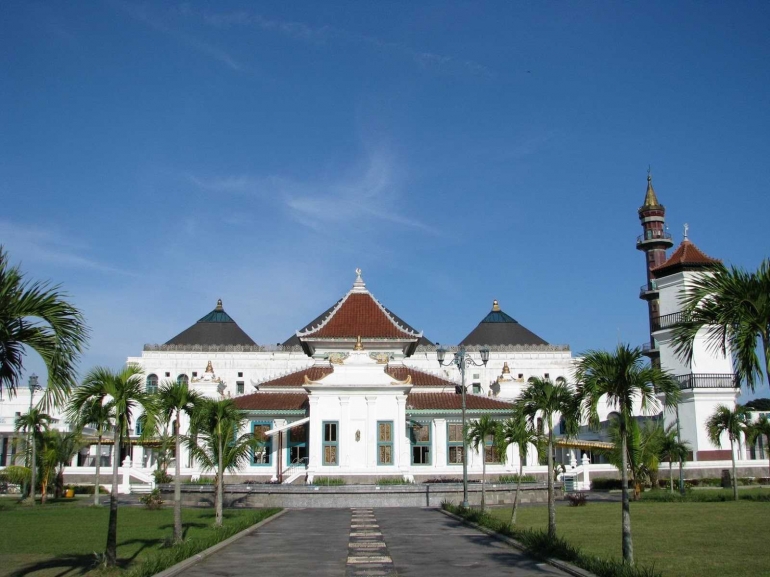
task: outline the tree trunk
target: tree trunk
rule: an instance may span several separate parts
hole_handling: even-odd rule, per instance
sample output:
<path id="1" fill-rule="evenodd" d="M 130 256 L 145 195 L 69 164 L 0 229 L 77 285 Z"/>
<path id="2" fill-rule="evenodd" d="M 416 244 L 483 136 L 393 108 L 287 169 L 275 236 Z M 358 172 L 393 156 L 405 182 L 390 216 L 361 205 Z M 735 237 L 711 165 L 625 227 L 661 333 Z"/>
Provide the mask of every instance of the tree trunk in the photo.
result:
<path id="1" fill-rule="evenodd" d="M 34 506 L 35 504 L 36 482 L 36 474 L 37 470 L 36 459 L 36 441 L 34 428 L 33 427 L 32 438 L 32 456 L 30 472 L 31 472 L 30 500 L 31 505 Z"/>
<path id="2" fill-rule="evenodd" d="M 181 481 L 180 446 L 180 412 L 177 408 L 176 421 L 175 448 L 175 468 L 174 491 L 174 541 L 179 542 L 183 541 L 182 524 Z"/>
<path id="3" fill-rule="evenodd" d="M 734 498 L 735 502 L 739 500 L 738 495 L 737 481 L 736 472 L 736 463 L 733 438 L 730 436 L 731 455 L 732 463 L 732 482 Z"/>
<path id="4" fill-rule="evenodd" d="M 548 487 L 548 535 L 552 538 L 556 538 L 556 517 L 555 506 L 554 483 L 553 433 L 551 418 L 549 414 L 548 424 L 549 428 L 548 437 Z"/>
<path id="5" fill-rule="evenodd" d="M 513 528 L 514 524 L 515 526 L 519 494 L 520 489 L 522 481 L 523 469 L 523 459 L 521 455 L 520 456 L 519 477 L 517 483 L 513 504 L 510 524 Z"/>
<path id="6" fill-rule="evenodd" d="M 670 491 L 673 495 L 674 490 L 673 487 L 673 482 L 672 463 L 670 458 L 669 460 L 669 466 L 670 486 Z"/>
<path id="7" fill-rule="evenodd" d="M 215 526 L 221 527 L 223 519 L 223 469 L 222 471 L 223 463 L 223 441 L 220 433 L 218 452 L 218 466 L 217 475 L 218 479 L 217 487 L 216 510 L 216 517 Z"/>
<path id="8" fill-rule="evenodd" d="M 113 455 L 112 488 L 110 498 L 110 505 L 107 541 L 105 553 L 105 562 L 108 567 L 114 567 L 117 562 L 117 526 L 118 504 L 117 496 L 118 492 L 118 470 L 120 462 L 121 442 L 121 423 L 117 422 L 114 434 Z"/>
<path id="9" fill-rule="evenodd" d="M 94 506 L 100 506 L 99 496 L 100 498 L 100 473 L 101 451 L 102 436 L 100 431 L 100 433 L 98 436 L 97 448 L 96 469 L 95 476 L 94 499 Z"/>
<path id="10" fill-rule="evenodd" d="M 628 466 L 627 443 L 627 432 L 624 425 L 621 425 L 622 428 L 620 432 L 621 438 L 621 453 L 622 465 L 621 469 L 622 487 L 622 550 L 624 562 L 633 565 L 633 550 L 631 528 L 630 507 L 628 489 Z"/>
<path id="11" fill-rule="evenodd" d="M 482 487 L 481 510 L 483 514 L 485 507 L 485 477 L 486 455 L 486 447 L 484 444 L 482 447 Z"/>

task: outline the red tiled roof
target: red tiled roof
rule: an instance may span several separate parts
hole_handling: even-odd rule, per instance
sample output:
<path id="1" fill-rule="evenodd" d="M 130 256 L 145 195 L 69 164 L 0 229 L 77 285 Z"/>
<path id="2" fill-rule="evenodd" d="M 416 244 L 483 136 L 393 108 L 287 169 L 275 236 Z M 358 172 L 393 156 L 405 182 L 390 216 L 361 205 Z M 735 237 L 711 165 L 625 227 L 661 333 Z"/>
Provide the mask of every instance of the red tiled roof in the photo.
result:
<path id="1" fill-rule="evenodd" d="M 312 327 L 300 335 L 304 337 L 325 338 L 355 338 L 359 336 L 366 338 L 414 339 L 420 335 L 400 326 L 368 292 L 360 293 L 351 292 L 333 309 L 328 317 L 322 321 L 318 327 Z"/>
<path id="2" fill-rule="evenodd" d="M 253 394 L 237 397 L 235 400 L 235 404 L 238 409 L 245 410 L 303 410 L 307 408 L 308 398 L 307 394 L 293 393 L 272 393 L 258 392 Z"/>
<path id="3" fill-rule="evenodd" d="M 658 273 L 665 270 L 691 266 L 698 267 L 702 267 L 721 263 L 721 261 L 713 258 L 705 254 L 694 244 L 690 241 L 685 239 L 668 259 L 662 264 L 652 269 L 652 273 Z"/>
<path id="4" fill-rule="evenodd" d="M 333 366 L 313 366 L 308 368 L 285 375 L 276 378 L 259 384 L 259 388 L 266 387 L 299 387 L 305 385 L 305 377 L 312 381 L 319 381 L 333 372 Z"/>
<path id="5" fill-rule="evenodd" d="M 386 366 L 385 372 L 398 381 L 405 381 L 411 374 L 411 384 L 418 387 L 454 387 L 456 383 L 432 374 L 419 371 L 409 367 L 403 366 Z"/>
<path id="6" fill-rule="evenodd" d="M 413 393 L 408 395 L 406 406 L 407 410 L 411 409 L 420 410 L 428 410 L 432 409 L 441 410 L 461 410 L 462 395 L 452 393 Z M 513 404 L 488 397 L 476 395 L 466 395 L 466 409 L 471 410 L 513 410 Z"/>

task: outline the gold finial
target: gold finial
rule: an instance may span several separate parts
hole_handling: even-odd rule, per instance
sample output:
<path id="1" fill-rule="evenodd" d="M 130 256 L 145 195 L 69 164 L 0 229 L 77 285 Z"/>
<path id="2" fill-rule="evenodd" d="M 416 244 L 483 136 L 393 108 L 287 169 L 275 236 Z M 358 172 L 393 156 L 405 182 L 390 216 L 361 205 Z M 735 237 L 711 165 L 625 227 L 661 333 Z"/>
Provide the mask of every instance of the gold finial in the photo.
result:
<path id="1" fill-rule="evenodd" d="M 223 306 L 222 299 L 218 299 L 217 302 L 216 309 L 214 310 L 223 310 Z"/>
<path id="2" fill-rule="evenodd" d="M 498 300 L 493 300 L 493 304 L 492 311 L 500 311 Z"/>
<path id="3" fill-rule="evenodd" d="M 652 183 L 651 171 L 648 166 L 648 174 L 647 179 L 648 183 L 644 201 L 643 208 L 650 207 L 656 207 L 660 206 L 657 199 Z"/>
<path id="4" fill-rule="evenodd" d="M 361 337 L 360 334 L 357 338 L 356 343 L 354 347 L 354 350 L 363 350 L 364 347 L 363 346 Z"/>
<path id="5" fill-rule="evenodd" d="M 504 365 L 502 370 L 502 374 L 510 374 L 510 369 L 507 362 L 504 362 Z"/>
<path id="6" fill-rule="evenodd" d="M 214 372 L 212 364 L 210 360 L 209 360 L 205 370 L 206 373 L 209 373 L 213 374 Z"/>

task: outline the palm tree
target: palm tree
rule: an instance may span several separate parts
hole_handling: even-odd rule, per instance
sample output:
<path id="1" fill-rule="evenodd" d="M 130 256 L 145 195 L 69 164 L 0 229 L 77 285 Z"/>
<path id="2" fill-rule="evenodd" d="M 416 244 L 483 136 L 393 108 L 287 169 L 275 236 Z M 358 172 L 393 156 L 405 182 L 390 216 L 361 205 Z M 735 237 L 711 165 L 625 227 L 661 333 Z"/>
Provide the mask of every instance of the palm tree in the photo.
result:
<path id="1" fill-rule="evenodd" d="M 81 407 L 75 407 L 71 402 L 69 409 L 70 419 L 79 432 L 87 425 L 95 430 L 97 437 L 97 452 L 95 464 L 94 506 L 100 506 L 100 472 L 102 449 L 102 440 L 105 433 L 110 431 L 112 424 L 112 412 L 109 404 L 103 404 L 101 399 L 94 399 Z"/>
<path id="2" fill-rule="evenodd" d="M 489 439 L 492 443 L 491 451 L 497 451 L 496 442 L 498 438 L 498 430 L 499 424 L 488 415 L 484 415 L 476 421 L 471 422 L 467 432 L 467 443 L 472 446 L 474 450 L 481 454 L 482 458 L 482 488 L 481 511 L 484 512 L 485 506 L 485 489 L 486 467 L 486 444 Z"/>
<path id="3" fill-rule="evenodd" d="M 511 444 L 516 444 L 518 448 L 519 462 L 519 470 L 515 494 L 512 507 L 510 525 L 515 526 L 519 494 L 522 481 L 524 464 L 527 460 L 529 444 L 538 446 L 542 440 L 542 436 L 524 419 L 520 417 L 518 418 L 511 418 L 501 423 L 499 430 L 499 452 L 501 458 L 505 458 L 507 447 Z"/>
<path id="4" fill-rule="evenodd" d="M 145 425 L 142 435 L 149 436 L 155 431 L 155 423 L 156 411 L 153 397 L 144 391 L 143 382 L 143 372 L 140 366 L 130 364 L 118 372 L 102 367 L 93 368 L 86 376 L 82 384 L 72 392 L 71 408 L 78 412 L 85 411 L 93 402 L 102 405 L 109 414 L 115 424 L 113 435 L 112 491 L 110 497 L 110 507 L 108 531 L 105 557 L 107 566 L 112 567 L 117 563 L 117 513 L 118 472 L 121 452 L 128 439 L 134 414 L 141 409 L 144 413 Z"/>
<path id="5" fill-rule="evenodd" d="M 221 526 L 223 517 L 224 482 L 224 470 L 236 471 L 247 462 L 258 441 L 250 432 L 238 436 L 238 432 L 244 428 L 247 418 L 236 408 L 233 399 L 214 400 L 205 398 L 200 404 L 198 410 L 194 413 L 189 432 L 184 438 L 185 443 L 194 458 L 203 470 L 214 470 L 216 478 L 216 494 L 215 501 L 216 517 L 215 526 Z"/>
<path id="6" fill-rule="evenodd" d="M 707 434 L 711 442 L 715 445 L 721 448 L 721 442 L 722 434 L 726 433 L 730 442 L 730 448 L 732 463 L 732 482 L 734 498 L 737 502 L 738 498 L 734 444 L 739 439 L 741 433 L 746 431 L 749 427 L 749 411 L 740 405 L 736 405 L 735 410 L 730 410 L 729 407 L 720 404 L 716 407 L 715 411 L 708 419 L 706 423 Z"/>
<path id="7" fill-rule="evenodd" d="M 765 259 L 755 274 L 740 268 L 716 265 L 712 273 L 699 275 L 682 293 L 683 319 L 674 329 L 674 343 L 678 354 L 688 361 L 692 360 L 695 336 L 703 329 L 705 333 L 706 341 L 711 350 L 727 354 L 729 349 L 734 355 L 734 368 L 740 380 L 745 381 L 749 390 L 753 391 L 757 382 L 762 380 L 764 373 L 770 385 L 770 260 Z M 764 355 L 764 367 L 757 353 L 757 342 L 758 338 Z"/>
<path id="8" fill-rule="evenodd" d="M 48 373 L 48 386 L 42 402 L 45 409 L 52 402 L 57 405 L 63 402 L 67 394 L 75 383 L 75 368 L 88 334 L 84 319 L 80 311 L 65 300 L 67 295 L 60 290 L 60 286 L 44 282 L 26 280 L 19 267 L 9 265 L 7 254 L 0 244 L 0 394 L 5 388 L 14 394 L 21 377 L 26 346 L 38 353 L 45 363 Z"/>
<path id="9" fill-rule="evenodd" d="M 768 452 L 768 456 L 770 459 L 770 420 L 766 414 L 762 414 L 756 422 L 750 425 L 747 431 L 747 442 L 753 445 L 764 435 L 766 439 L 767 443 L 765 446 Z"/>
<path id="10" fill-rule="evenodd" d="M 38 458 L 40 466 L 41 500 L 41 504 L 47 503 L 48 488 L 52 474 L 56 469 L 58 458 L 57 447 L 59 440 L 60 432 L 50 429 L 42 432 L 39 441 L 39 453 Z"/>
<path id="11" fill-rule="evenodd" d="M 598 406 L 601 401 L 617 413 L 621 458 L 622 498 L 622 548 L 624 561 L 633 565 L 633 552 L 628 485 L 628 435 L 635 405 L 639 406 L 642 414 L 658 413 L 663 409 L 656 395 L 663 396 L 665 408 L 675 407 L 678 402 L 680 389 L 675 378 L 658 368 L 644 364 L 642 350 L 620 343 L 614 352 L 598 351 L 588 351 L 579 362 L 576 371 L 577 393 L 592 428 L 599 428 Z"/>
<path id="12" fill-rule="evenodd" d="M 47 414 L 36 408 L 31 408 L 29 412 L 16 418 L 15 430 L 24 432 L 31 436 L 31 441 L 28 445 L 28 449 L 31 453 L 30 469 L 31 473 L 30 503 L 34 506 L 35 499 L 37 463 L 36 447 L 43 431 L 47 431 L 53 419 Z"/>
<path id="13" fill-rule="evenodd" d="M 662 426 L 658 421 L 648 420 L 641 427 L 637 421 L 632 419 L 629 423 L 628 430 L 626 452 L 626 460 L 629 471 L 632 476 L 632 483 L 634 487 L 634 500 L 638 500 L 644 483 L 649 482 L 652 488 L 657 488 L 657 481 L 661 449 L 664 433 Z M 620 431 L 619 419 L 612 419 L 608 433 L 614 447 L 606 453 L 609 461 L 620 470 L 622 466 Z"/>
<path id="14" fill-rule="evenodd" d="M 167 423 L 174 419 L 173 433 L 175 446 L 174 510 L 174 540 L 179 543 L 183 538 L 182 527 L 181 476 L 181 414 L 186 413 L 191 420 L 195 412 L 200 405 L 203 397 L 197 392 L 190 389 L 187 382 L 181 381 L 168 381 L 162 385 L 159 391 L 159 411 L 162 418 Z"/>
<path id="15" fill-rule="evenodd" d="M 681 463 L 686 459 L 688 453 L 691 449 L 690 445 L 685 441 L 681 441 L 677 432 L 675 423 L 671 423 L 665 430 L 662 437 L 660 447 L 660 459 L 669 462 L 669 471 L 670 491 L 672 494 L 674 490 L 673 469 L 673 462 L 676 461 Z"/>
<path id="16" fill-rule="evenodd" d="M 528 386 L 522 393 L 515 403 L 515 412 L 527 420 L 532 428 L 542 434 L 542 426 L 538 426 L 538 420 L 542 418 L 547 429 L 548 497 L 548 537 L 555 538 L 556 532 L 554 481 L 554 418 L 557 413 L 561 415 L 570 434 L 576 432 L 577 426 L 577 412 L 578 406 L 572 390 L 567 384 L 564 378 L 558 377 L 554 383 L 547 378 L 530 377 Z"/>
<path id="17" fill-rule="evenodd" d="M 73 432 L 62 433 L 58 432 L 55 441 L 56 461 L 55 498 L 61 498 L 64 490 L 64 468 L 69 465 L 84 445 L 83 439 L 79 431 L 71 431 Z"/>

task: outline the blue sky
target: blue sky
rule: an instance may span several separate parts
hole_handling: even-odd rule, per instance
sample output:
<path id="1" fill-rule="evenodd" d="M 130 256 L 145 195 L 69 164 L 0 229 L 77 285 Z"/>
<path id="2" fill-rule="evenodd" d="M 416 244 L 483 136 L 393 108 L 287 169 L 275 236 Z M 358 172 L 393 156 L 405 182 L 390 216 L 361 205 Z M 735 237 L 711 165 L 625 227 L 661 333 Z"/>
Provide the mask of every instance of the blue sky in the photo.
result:
<path id="1" fill-rule="evenodd" d="M 85 3 L 4 2 L 0 12 L 0 241 L 31 277 L 60 281 L 85 313 L 94 335 L 81 367 L 103 364 L 116 367 L 148 342 L 164 342 L 212 309 L 217 299 L 258 343 L 282 342 L 347 291 L 359 266 L 370 289 L 385 305 L 436 342 L 456 343 L 472 330 L 497 297 L 505 311 L 550 342 L 570 344 L 574 352 L 646 341 L 646 306 L 636 296 L 645 279 L 643 255 L 634 249 L 649 165 L 675 241 L 688 221 L 691 239 L 709 255 L 752 269 L 768 254 L 770 94 L 770 5 L 766 2 L 536 2 L 138 3 L 117 1 Z M 42 372 L 40 361 L 30 357 L 29 368 Z"/>

